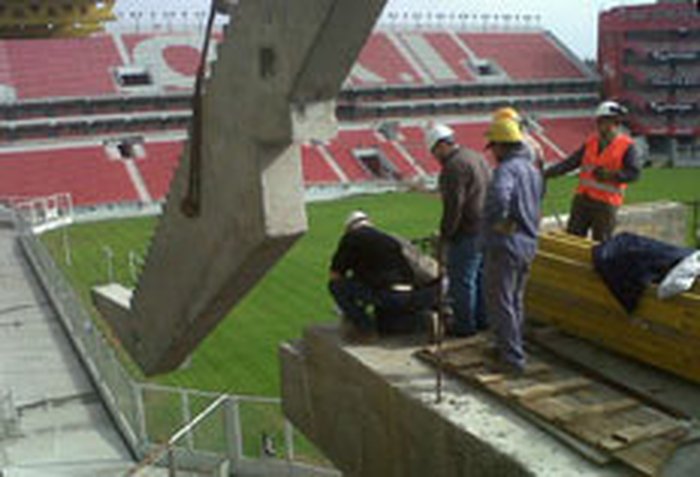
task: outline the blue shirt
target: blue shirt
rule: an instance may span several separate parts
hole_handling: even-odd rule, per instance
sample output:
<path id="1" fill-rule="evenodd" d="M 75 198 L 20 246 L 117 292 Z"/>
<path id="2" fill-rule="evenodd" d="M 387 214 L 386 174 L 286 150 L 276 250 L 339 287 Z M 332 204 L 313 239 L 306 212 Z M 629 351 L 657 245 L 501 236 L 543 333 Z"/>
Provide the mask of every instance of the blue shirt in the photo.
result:
<path id="1" fill-rule="evenodd" d="M 528 149 L 522 146 L 510 152 L 508 157 L 502 160 L 495 171 L 487 192 L 483 217 L 485 245 L 486 250 L 507 252 L 531 262 L 536 253 L 541 201 L 543 190 L 543 180 L 540 172 L 533 166 Z"/>

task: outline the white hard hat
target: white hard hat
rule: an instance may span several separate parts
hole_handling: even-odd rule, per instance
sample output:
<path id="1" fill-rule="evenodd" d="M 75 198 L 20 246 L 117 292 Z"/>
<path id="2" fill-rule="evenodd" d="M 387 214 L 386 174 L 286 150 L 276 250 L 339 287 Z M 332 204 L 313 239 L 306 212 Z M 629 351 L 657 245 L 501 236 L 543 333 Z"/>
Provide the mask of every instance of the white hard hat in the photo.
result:
<path id="1" fill-rule="evenodd" d="M 355 210 L 349 214 L 345 222 L 346 229 L 350 229 L 360 224 L 365 223 L 369 221 L 369 217 L 364 211 L 360 210 Z"/>
<path id="2" fill-rule="evenodd" d="M 439 142 L 444 140 L 453 141 L 454 137 L 454 131 L 449 127 L 443 124 L 436 123 L 429 126 L 425 133 L 425 139 L 428 149 L 432 151 L 437 144 Z"/>
<path id="3" fill-rule="evenodd" d="M 595 114 L 596 118 L 605 117 L 617 117 L 625 115 L 627 113 L 627 109 L 625 107 L 614 101 L 603 101 L 597 108 Z"/>

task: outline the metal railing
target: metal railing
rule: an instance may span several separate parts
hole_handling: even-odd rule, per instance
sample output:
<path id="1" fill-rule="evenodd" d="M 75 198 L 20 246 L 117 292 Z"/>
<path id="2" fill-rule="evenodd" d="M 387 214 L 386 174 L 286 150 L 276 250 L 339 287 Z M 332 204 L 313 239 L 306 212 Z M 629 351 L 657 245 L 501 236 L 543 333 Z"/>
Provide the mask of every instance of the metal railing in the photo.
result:
<path id="1" fill-rule="evenodd" d="M 155 453 L 156 458 L 148 463 L 168 466 L 170 476 L 175 476 L 178 469 L 186 469 L 188 475 L 226 475 L 229 471 L 241 475 L 298 475 L 301 468 L 308 475 L 339 476 L 315 450 L 297 454 L 296 443 L 303 441 L 283 415 L 279 398 L 226 395 L 137 381 L 127 370 L 115 351 L 120 345 L 110 340 L 108 330 L 102 331 L 60 269 L 46 247 L 33 230 L 34 225 L 15 212 L 15 223 L 21 246 L 37 277 L 52 303 L 70 339 L 123 438 L 137 461 L 142 461 Z M 146 464 L 133 474 L 144 477 L 154 470 Z"/>

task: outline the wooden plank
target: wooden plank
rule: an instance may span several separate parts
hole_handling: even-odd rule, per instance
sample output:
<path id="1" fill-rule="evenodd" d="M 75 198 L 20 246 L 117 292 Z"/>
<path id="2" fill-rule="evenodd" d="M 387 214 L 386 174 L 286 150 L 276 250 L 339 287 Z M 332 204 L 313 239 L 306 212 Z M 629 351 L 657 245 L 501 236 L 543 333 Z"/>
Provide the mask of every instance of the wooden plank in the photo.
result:
<path id="1" fill-rule="evenodd" d="M 550 372 L 552 369 L 549 364 L 542 362 L 534 362 L 533 364 L 528 364 L 522 374 L 515 376 L 504 373 L 493 372 L 488 370 L 479 370 L 471 376 L 479 383 L 486 386 L 496 383 L 500 383 L 504 381 L 522 379 Z"/>
<path id="2" fill-rule="evenodd" d="M 576 410 L 578 406 L 569 402 L 565 402 L 562 396 L 551 396 L 533 402 L 528 404 L 528 407 L 541 416 L 551 422 L 556 423 L 560 422 L 560 416 L 568 414 Z"/>
<path id="3" fill-rule="evenodd" d="M 579 406 L 566 411 L 561 412 L 556 418 L 557 420 L 565 423 L 584 418 L 588 418 L 595 415 L 605 415 L 628 410 L 642 405 L 637 399 L 621 398 L 596 404 L 585 405 Z"/>
<path id="4" fill-rule="evenodd" d="M 615 432 L 610 436 L 601 440 L 598 444 L 603 448 L 609 451 L 615 451 L 623 448 L 640 441 L 672 432 L 682 428 L 675 420 L 667 419 L 659 419 L 643 425 L 633 425 Z"/>
<path id="5" fill-rule="evenodd" d="M 520 388 L 511 388 L 523 382 L 524 377 L 505 374 L 485 372 L 483 368 L 477 366 L 456 371 L 464 359 L 460 352 L 445 356 L 444 362 L 449 372 L 468 382 L 476 383 L 511 405 L 573 447 L 590 449 L 594 446 L 606 454 L 592 453 L 596 462 L 605 462 L 610 455 L 647 475 L 655 475 L 674 447 L 667 440 L 684 429 L 682 423 L 634 399 L 618 394 L 605 385 L 580 376 L 552 381 L 551 375 L 570 375 L 571 370 L 564 372 L 560 366 L 539 360 L 533 364 L 530 377 L 525 378 L 536 382 Z M 416 353 L 424 359 L 436 360 L 435 356 L 428 358 L 429 350 Z M 645 442 L 653 443 L 650 448 Z"/>
<path id="6" fill-rule="evenodd" d="M 485 357 L 480 353 L 475 352 L 467 353 L 463 352 L 458 354 L 457 353 L 451 354 L 445 357 L 446 365 L 457 370 L 474 367 L 483 364 Z"/>
<path id="7" fill-rule="evenodd" d="M 545 397 L 577 390 L 592 385 L 591 380 L 580 377 L 573 378 L 552 382 L 540 383 L 523 388 L 513 389 L 509 394 L 513 397 L 517 398 L 523 401 L 539 399 Z"/>
<path id="8" fill-rule="evenodd" d="M 674 453 L 687 433 L 686 429 L 680 429 L 663 436 L 660 436 L 645 440 L 616 451 L 612 454 L 618 459 L 646 475 L 653 476 L 658 476 L 664 464 Z"/>

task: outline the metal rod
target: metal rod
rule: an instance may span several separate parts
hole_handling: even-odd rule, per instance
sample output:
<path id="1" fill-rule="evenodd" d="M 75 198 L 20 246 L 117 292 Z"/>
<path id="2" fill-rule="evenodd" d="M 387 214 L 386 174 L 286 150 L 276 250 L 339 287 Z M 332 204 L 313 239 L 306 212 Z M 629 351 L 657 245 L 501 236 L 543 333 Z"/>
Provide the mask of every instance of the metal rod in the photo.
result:
<path id="1" fill-rule="evenodd" d="M 225 401 L 228 399 L 228 395 L 222 395 L 218 398 L 203 411 L 200 413 L 191 421 L 184 426 L 171 437 L 168 441 L 168 445 L 173 445 L 184 435 L 191 431 L 195 427 L 212 412 Z"/>
<path id="2" fill-rule="evenodd" d="M 439 404 L 442 400 L 443 374 L 442 367 L 443 369 L 442 345 L 445 325 L 444 327 L 445 318 L 444 311 L 445 309 L 444 296 L 445 298 L 444 281 L 445 274 L 444 269 L 444 259 L 443 240 L 439 236 L 437 246 L 438 276 L 438 285 L 437 289 L 438 297 L 437 301 L 438 311 L 438 317 L 436 331 L 436 345 L 437 359 L 436 363 L 437 367 L 436 378 L 436 403 Z"/>

